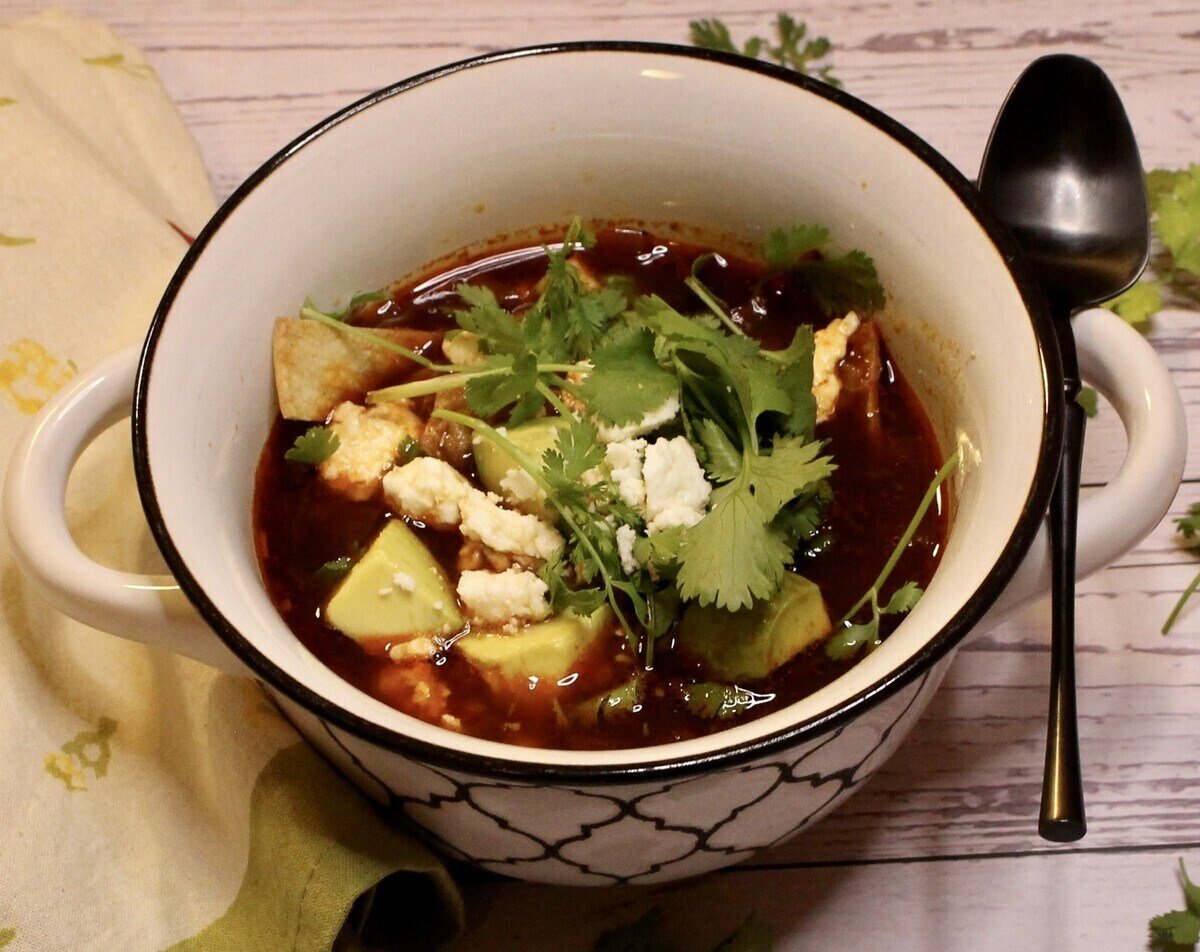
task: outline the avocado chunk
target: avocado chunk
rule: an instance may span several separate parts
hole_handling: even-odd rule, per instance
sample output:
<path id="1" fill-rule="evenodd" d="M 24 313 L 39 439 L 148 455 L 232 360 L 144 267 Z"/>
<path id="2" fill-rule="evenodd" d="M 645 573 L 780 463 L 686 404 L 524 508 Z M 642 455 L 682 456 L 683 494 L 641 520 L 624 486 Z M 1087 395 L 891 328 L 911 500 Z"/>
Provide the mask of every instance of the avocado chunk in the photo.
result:
<path id="1" fill-rule="evenodd" d="M 563 425 L 559 419 L 552 417 L 537 420 L 509 429 L 505 435 L 508 440 L 520 450 L 540 464 L 546 451 L 556 445 L 558 429 Z M 506 496 L 500 484 L 509 473 L 519 468 L 513 459 L 504 449 L 489 441 L 482 440 L 474 448 L 474 457 L 479 478 L 485 489 L 499 495 Z M 532 500 L 527 502 L 522 501 L 518 508 L 549 521 L 554 520 L 543 501 Z"/>
<path id="2" fill-rule="evenodd" d="M 385 527 L 349 573 L 328 603 L 324 616 L 330 625 L 356 641 L 382 637 L 395 637 L 402 640 L 417 634 L 451 632 L 461 628 L 463 623 L 454 592 L 444 571 L 429 550 L 403 521 L 392 519 Z"/>
<path id="3" fill-rule="evenodd" d="M 705 607 L 693 606 L 686 609 L 682 617 L 677 638 L 680 645 L 707 663 L 713 676 L 732 682 L 765 677 L 806 648 L 828 636 L 832 627 L 820 590 L 816 584 L 794 573 L 787 573 L 779 591 L 773 599 L 760 601 L 749 609 L 732 613 L 712 606 Z"/>
<path id="4" fill-rule="evenodd" d="M 454 645 L 470 663 L 481 669 L 496 669 L 505 679 L 524 680 L 533 677 L 543 680 L 556 681 L 568 675 L 579 658 L 604 631 L 611 616 L 608 606 L 602 606 L 590 616 L 583 617 L 567 612 L 513 633 L 473 632 L 457 640 Z"/>

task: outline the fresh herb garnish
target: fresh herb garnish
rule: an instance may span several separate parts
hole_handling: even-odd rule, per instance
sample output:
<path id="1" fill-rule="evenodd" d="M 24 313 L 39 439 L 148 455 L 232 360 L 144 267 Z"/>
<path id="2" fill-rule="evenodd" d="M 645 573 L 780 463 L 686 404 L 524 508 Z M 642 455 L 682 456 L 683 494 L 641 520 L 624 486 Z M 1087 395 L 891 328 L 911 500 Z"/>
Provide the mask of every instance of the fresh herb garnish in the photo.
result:
<path id="1" fill-rule="evenodd" d="M 655 906 L 632 923 L 607 930 L 600 935 L 593 947 L 593 952 L 678 952 L 678 947 L 665 936 L 662 908 Z M 752 912 L 737 929 L 719 942 L 709 952 L 771 952 L 774 944 L 770 933 Z"/>
<path id="2" fill-rule="evenodd" d="M 1139 329 L 1147 329 L 1151 317 L 1166 304 L 1173 303 L 1195 307 L 1200 305 L 1200 164 L 1193 164 L 1182 170 L 1155 169 L 1147 173 L 1146 180 L 1153 227 L 1159 246 L 1149 265 L 1155 277 L 1144 277 L 1126 292 L 1104 305 Z"/>
<path id="3" fill-rule="evenodd" d="M 362 292 L 353 296 L 343 310 L 336 312 L 321 311 L 310 298 L 306 298 L 302 310 L 309 310 L 319 312 L 333 320 L 344 322 L 362 306 L 371 303 L 381 303 L 389 299 L 390 295 L 383 288 L 374 291 Z"/>
<path id="4" fill-rule="evenodd" d="M 865 317 L 883 307 L 886 301 L 886 294 L 880 282 L 872 259 L 861 250 L 855 249 L 840 255 L 831 255 L 826 251 L 829 241 L 828 230 L 818 225 L 799 224 L 787 229 L 776 229 L 769 234 L 764 246 L 764 253 L 769 266 L 774 270 L 788 273 L 808 289 L 826 317 L 843 315 L 852 310 Z"/>
<path id="5" fill-rule="evenodd" d="M 881 644 L 880 624 L 883 615 L 907 613 L 914 607 L 924 592 L 912 581 L 899 586 L 885 605 L 880 605 L 881 590 L 908 545 L 937 494 L 939 488 L 960 463 L 962 454 L 959 448 L 946 460 L 933 479 L 909 523 L 886 563 L 870 588 L 836 625 L 834 635 L 826 642 L 826 654 L 834 660 L 845 660 L 865 649 L 868 653 Z M 872 616 L 864 622 L 853 623 L 854 616 L 869 603 Z"/>
<path id="6" fill-rule="evenodd" d="M 285 460 L 301 464 L 316 465 L 326 461 L 340 446 L 340 438 L 328 426 L 313 426 L 295 439 L 293 446 L 284 453 Z"/>
<path id="7" fill-rule="evenodd" d="M 806 23 L 797 21 L 787 13 L 778 12 L 775 26 L 778 42 L 774 44 L 762 37 L 752 35 L 740 49 L 734 44 L 728 27 L 719 19 L 705 19 L 689 22 L 691 43 L 698 47 L 742 55 L 751 58 L 768 58 L 803 75 L 813 76 L 839 88 L 843 83 L 832 75 L 833 64 L 817 65 L 831 51 L 831 42 L 824 36 L 808 38 Z"/>
<path id="8" fill-rule="evenodd" d="M 328 561 L 318 568 L 314 573 L 315 578 L 322 583 L 332 583 L 345 575 L 354 564 L 354 558 L 348 555 L 336 558 Z"/>
<path id="9" fill-rule="evenodd" d="M 1200 549 L 1200 503 L 1194 503 L 1186 515 L 1175 519 L 1177 533 L 1185 542 L 1185 547 L 1191 550 Z M 1187 603 L 1200 585 L 1200 574 L 1198 574 L 1185 589 L 1171 611 L 1161 630 L 1162 635 L 1167 635 L 1175 623 Z"/>
<path id="10" fill-rule="evenodd" d="M 427 455 L 417 439 L 411 436 L 405 436 L 400 442 L 397 447 L 397 462 L 402 464 Z"/>
<path id="11" fill-rule="evenodd" d="M 1158 915 L 1150 920 L 1149 927 L 1151 938 L 1157 948 L 1179 949 L 1184 948 L 1194 948 L 1200 941 L 1200 886 L 1191 881 L 1181 856 L 1179 863 L 1185 901 L 1185 908 Z"/>

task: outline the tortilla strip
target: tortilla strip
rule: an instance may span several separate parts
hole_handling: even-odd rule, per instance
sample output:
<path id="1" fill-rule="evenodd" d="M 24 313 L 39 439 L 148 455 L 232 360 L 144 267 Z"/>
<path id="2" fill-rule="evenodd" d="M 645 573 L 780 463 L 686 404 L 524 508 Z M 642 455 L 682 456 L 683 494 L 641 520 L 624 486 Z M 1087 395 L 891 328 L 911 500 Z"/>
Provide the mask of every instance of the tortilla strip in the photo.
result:
<path id="1" fill-rule="evenodd" d="M 295 318 L 276 318 L 273 334 L 273 358 L 276 389 L 282 415 L 289 420 L 322 421 L 343 401 L 360 399 L 366 391 L 395 382 L 397 377 L 416 366 L 405 356 L 355 338 L 317 322 Z M 431 341 L 439 340 L 442 332 L 395 328 L 373 329 L 373 332 L 418 352 Z"/>

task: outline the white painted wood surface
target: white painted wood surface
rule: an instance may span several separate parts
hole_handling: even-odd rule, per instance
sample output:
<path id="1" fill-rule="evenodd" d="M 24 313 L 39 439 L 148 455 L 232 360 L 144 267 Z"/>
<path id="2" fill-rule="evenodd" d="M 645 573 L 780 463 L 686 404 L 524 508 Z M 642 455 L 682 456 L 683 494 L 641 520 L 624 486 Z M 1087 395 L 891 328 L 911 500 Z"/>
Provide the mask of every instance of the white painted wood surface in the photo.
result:
<path id="1" fill-rule="evenodd" d="M 737 870 L 664 889 L 582 892 L 503 883 L 467 885 L 471 926 L 460 949 L 585 949 L 601 929 L 661 902 L 682 948 L 704 948 L 753 909 L 775 930 L 778 949 L 1143 949 L 1148 916 L 1179 905 L 1173 858 L 1180 853 L 1200 861 L 1200 599 L 1167 640 L 1157 630 L 1200 562 L 1177 545 L 1168 521 L 1136 551 L 1081 586 L 1078 610 L 1081 732 L 1090 824 L 1089 836 L 1071 849 L 1047 845 L 1034 832 L 1043 752 L 1048 660 L 1047 612 L 1044 605 L 969 643 L 913 737 L 864 791 L 810 834 Z M 54 5 L 104 20 L 147 52 L 200 143 L 219 195 L 223 196 L 270 154 L 325 115 L 372 90 L 428 68 L 486 50 L 560 39 L 615 38 L 685 41 L 689 19 L 721 15 L 738 38 L 768 31 L 776 7 L 756 2 L 681 0 L 462 0 L 441 4 L 375 0 L 163 2 L 159 0 L 64 0 Z M 1089 55 L 1109 71 L 1126 102 L 1148 166 L 1176 167 L 1200 159 L 1200 6 L 1193 0 L 931 2 L 927 0 L 810 0 L 790 11 L 834 41 L 833 62 L 847 89 L 906 123 L 973 176 L 996 109 L 1023 66 L 1038 55 L 1061 51 Z M 1173 515 L 1200 499 L 1200 312 L 1160 314 L 1151 338 L 1174 374 L 1187 405 L 1193 449 Z M 1125 448 L 1115 415 L 1107 408 L 1088 428 L 1084 482 L 1099 484 L 1118 467 Z M 2 16 L 36 12 L 44 3 L 3 0 Z"/>

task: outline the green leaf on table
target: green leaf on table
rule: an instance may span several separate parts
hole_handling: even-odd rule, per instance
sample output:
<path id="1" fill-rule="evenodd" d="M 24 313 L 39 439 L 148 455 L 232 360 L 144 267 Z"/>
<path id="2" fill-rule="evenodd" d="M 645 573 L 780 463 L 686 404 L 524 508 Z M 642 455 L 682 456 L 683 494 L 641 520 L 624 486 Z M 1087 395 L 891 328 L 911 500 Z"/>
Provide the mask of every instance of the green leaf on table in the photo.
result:
<path id="1" fill-rule="evenodd" d="M 1194 503 L 1184 516 L 1175 519 L 1176 533 L 1185 540 L 1185 546 L 1190 549 L 1200 548 L 1200 503 Z M 1198 574 L 1184 590 L 1170 612 L 1161 630 L 1164 636 L 1168 634 L 1191 597 L 1200 586 L 1200 574 Z"/>
<path id="2" fill-rule="evenodd" d="M 719 19 L 703 19 L 689 23 L 691 44 L 702 48 L 743 55 L 750 58 L 766 58 L 804 75 L 809 75 L 839 87 L 843 84 L 832 75 L 832 64 L 819 64 L 831 51 L 831 43 L 825 36 L 808 38 L 806 23 L 797 21 L 787 13 L 779 12 L 776 19 L 775 28 L 777 40 L 774 44 L 761 36 L 751 36 L 740 49 L 733 41 L 728 27 Z"/>
<path id="3" fill-rule="evenodd" d="M 1152 315 L 1158 312 L 1163 306 L 1162 289 L 1160 283 L 1151 279 L 1142 279 L 1116 298 L 1102 304 L 1137 329 L 1146 330 Z"/>
<path id="4" fill-rule="evenodd" d="M 1177 947 L 1193 947 L 1200 942 L 1200 888 L 1190 880 L 1183 859 L 1180 857 L 1179 863 L 1184 892 L 1185 908 L 1153 917 L 1149 923 L 1152 940 L 1160 946 Z"/>
<path id="5" fill-rule="evenodd" d="M 295 439 L 293 446 L 284 453 L 285 460 L 301 464 L 316 465 L 326 461 L 340 446 L 340 439 L 328 426 L 313 426 Z"/>
<path id="6" fill-rule="evenodd" d="M 1082 387 L 1076 397 L 1076 402 L 1084 411 L 1087 418 L 1095 418 L 1099 412 L 1098 399 L 1098 395 L 1096 391 L 1089 387 Z"/>

